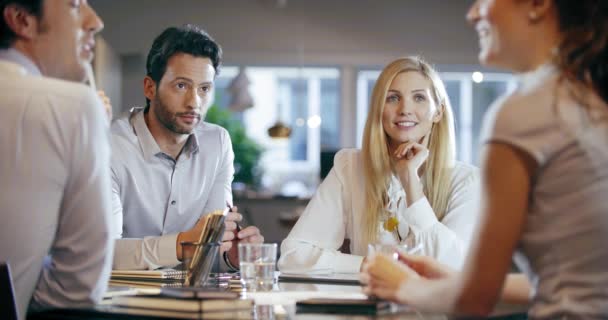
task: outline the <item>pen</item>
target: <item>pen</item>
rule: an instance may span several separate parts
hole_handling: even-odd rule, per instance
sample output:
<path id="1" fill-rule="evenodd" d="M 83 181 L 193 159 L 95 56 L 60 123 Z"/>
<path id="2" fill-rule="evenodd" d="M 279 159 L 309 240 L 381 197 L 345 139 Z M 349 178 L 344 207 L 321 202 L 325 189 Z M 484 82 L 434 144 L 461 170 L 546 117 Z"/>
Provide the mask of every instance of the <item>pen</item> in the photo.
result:
<path id="1" fill-rule="evenodd" d="M 232 212 L 233 208 L 233 207 L 227 199 L 226 203 L 228 210 L 228 212 Z M 242 227 L 238 222 L 234 222 L 236 223 L 236 231 L 237 233 L 241 231 L 244 227 Z"/>

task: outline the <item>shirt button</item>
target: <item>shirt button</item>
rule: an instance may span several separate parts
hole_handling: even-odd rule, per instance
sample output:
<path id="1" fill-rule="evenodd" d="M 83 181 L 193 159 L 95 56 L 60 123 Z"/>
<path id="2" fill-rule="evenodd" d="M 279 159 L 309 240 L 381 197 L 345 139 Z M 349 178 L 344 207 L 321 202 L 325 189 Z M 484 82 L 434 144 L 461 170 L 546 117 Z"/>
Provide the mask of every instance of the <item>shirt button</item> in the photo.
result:
<path id="1" fill-rule="evenodd" d="M 176 203 L 176 202 L 174 199 L 172 202 L 171 200 L 171 205 L 175 205 Z"/>

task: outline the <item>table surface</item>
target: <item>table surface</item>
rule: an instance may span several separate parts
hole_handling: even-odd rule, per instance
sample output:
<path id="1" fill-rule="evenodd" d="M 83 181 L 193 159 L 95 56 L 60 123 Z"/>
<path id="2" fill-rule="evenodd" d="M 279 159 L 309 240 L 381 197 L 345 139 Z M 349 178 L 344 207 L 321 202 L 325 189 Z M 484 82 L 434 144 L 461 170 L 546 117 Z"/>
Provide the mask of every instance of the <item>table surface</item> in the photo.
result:
<path id="1" fill-rule="evenodd" d="M 362 298 L 364 295 L 360 286 L 285 282 L 278 282 L 271 292 L 263 292 L 243 293 L 243 297 L 255 300 L 256 304 L 256 319 L 269 319 L 273 320 L 286 319 L 306 320 L 311 319 L 329 320 L 338 319 L 353 319 L 357 320 L 372 319 L 425 319 L 429 320 L 440 319 L 449 319 L 454 318 L 442 314 L 424 313 L 406 309 L 396 313 L 375 316 L 359 315 L 311 314 L 296 314 L 295 309 L 295 301 L 310 298 Z M 104 305 L 89 309 L 72 310 L 66 309 L 62 310 L 58 309 L 39 313 L 27 316 L 32 320 L 69 319 L 148 319 L 141 317 L 132 317 L 110 311 L 107 300 Z M 525 319 L 523 315 L 526 311 L 525 307 L 520 306 L 498 305 L 492 317 L 508 319 Z"/>

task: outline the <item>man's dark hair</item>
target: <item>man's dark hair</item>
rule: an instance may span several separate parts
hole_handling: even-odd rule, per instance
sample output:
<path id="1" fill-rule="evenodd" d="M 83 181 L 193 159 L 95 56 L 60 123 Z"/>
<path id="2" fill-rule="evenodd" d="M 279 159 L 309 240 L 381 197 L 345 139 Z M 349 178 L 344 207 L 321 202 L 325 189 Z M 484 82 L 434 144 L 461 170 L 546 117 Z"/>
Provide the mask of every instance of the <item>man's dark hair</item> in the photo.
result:
<path id="1" fill-rule="evenodd" d="M 205 57 L 210 59 L 217 75 L 221 64 L 222 51 L 220 46 L 216 43 L 210 35 L 195 25 L 188 24 L 181 27 L 171 27 L 166 29 L 155 39 L 147 56 L 146 67 L 147 75 L 158 85 L 165 72 L 168 61 L 175 53 L 185 53 L 197 57 Z M 148 109 L 150 101 L 146 98 L 146 107 Z"/>
<path id="2" fill-rule="evenodd" d="M 13 30 L 9 28 L 4 19 L 4 11 L 7 6 L 12 5 L 20 6 L 24 9 L 29 13 L 35 16 L 39 19 L 42 18 L 43 12 L 43 0 L 0 0 L 0 49 L 10 48 L 17 36 L 13 31 Z"/>

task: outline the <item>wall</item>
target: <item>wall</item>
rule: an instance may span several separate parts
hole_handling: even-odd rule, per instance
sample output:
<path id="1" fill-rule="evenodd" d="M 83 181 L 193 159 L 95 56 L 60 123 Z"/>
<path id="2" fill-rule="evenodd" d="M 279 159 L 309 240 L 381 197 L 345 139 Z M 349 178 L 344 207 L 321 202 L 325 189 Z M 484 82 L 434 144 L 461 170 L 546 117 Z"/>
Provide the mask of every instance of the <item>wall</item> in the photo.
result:
<path id="1" fill-rule="evenodd" d="M 123 70 L 123 83 L 122 102 L 123 100 L 122 112 L 126 111 L 133 107 L 140 106 L 145 106 L 145 98 L 143 94 L 143 79 L 145 75 L 145 57 L 141 54 L 126 54 L 122 56 Z"/>
<path id="2" fill-rule="evenodd" d="M 107 0 L 89 0 L 105 22 L 104 36 L 120 54 L 146 53 L 154 37 L 167 26 L 195 23 L 203 27 L 221 43 L 225 50 L 226 63 L 269 64 L 291 64 L 295 63 L 316 64 L 384 64 L 388 58 L 409 53 L 422 53 L 435 63 L 448 64 L 475 64 L 477 46 L 473 30 L 466 23 L 464 17 L 470 1 L 466 0 L 288 0 L 284 8 L 277 7 L 275 1 L 250 0 L 147 0 L 143 1 Z"/>
<path id="3" fill-rule="evenodd" d="M 96 38 L 95 57 L 93 64 L 97 88 L 104 91 L 107 96 L 109 97 L 112 104 L 113 113 L 116 114 L 120 112 L 122 108 L 122 64 L 120 55 L 116 53 L 104 38 L 100 37 Z"/>

